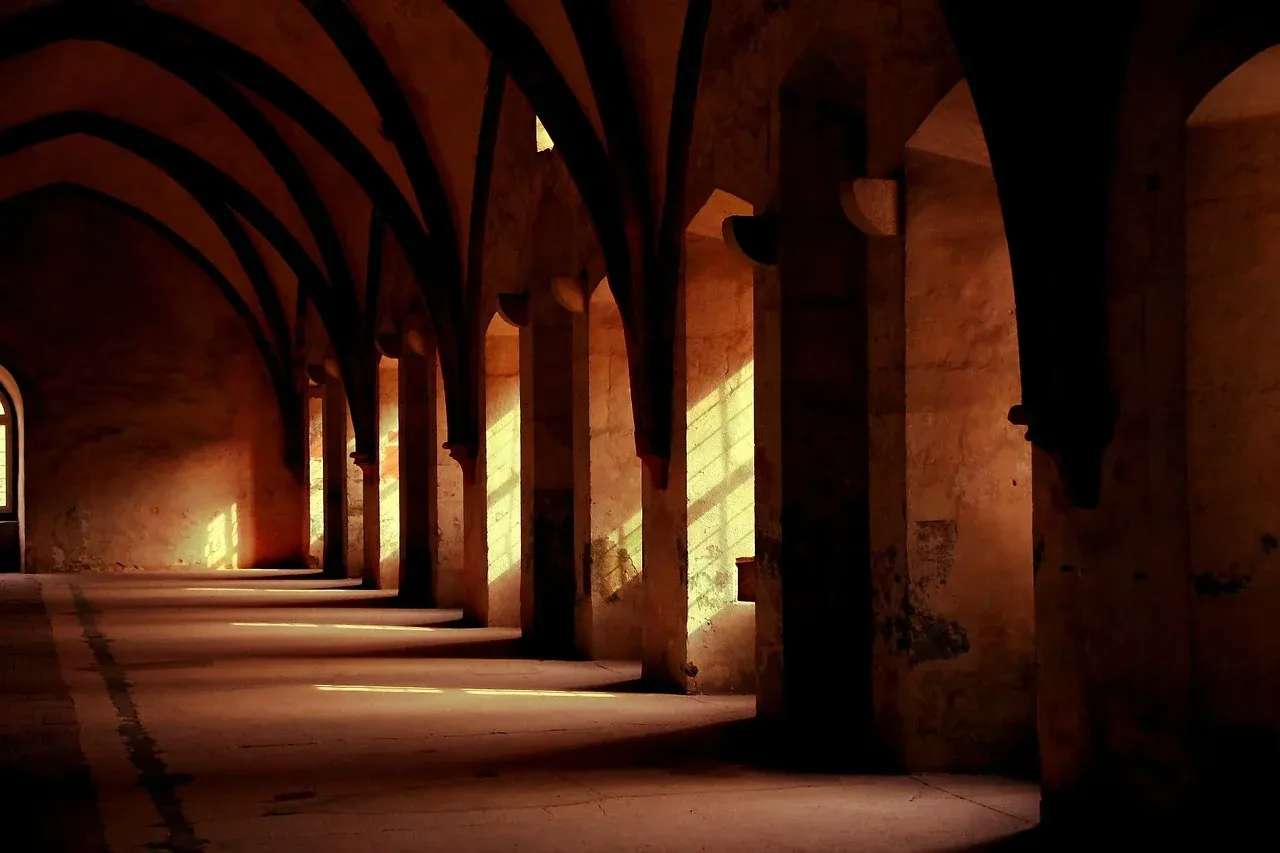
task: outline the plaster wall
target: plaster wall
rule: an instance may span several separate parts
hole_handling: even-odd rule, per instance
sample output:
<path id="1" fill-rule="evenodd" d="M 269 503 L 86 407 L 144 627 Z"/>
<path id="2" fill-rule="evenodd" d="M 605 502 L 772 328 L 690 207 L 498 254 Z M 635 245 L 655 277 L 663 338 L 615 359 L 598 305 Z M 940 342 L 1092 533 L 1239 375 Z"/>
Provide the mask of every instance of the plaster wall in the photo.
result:
<path id="1" fill-rule="evenodd" d="M 400 540 L 401 534 L 399 392 L 399 364 L 397 360 L 384 358 L 379 365 L 379 505 L 379 589 L 399 589 L 401 555 Z"/>
<path id="2" fill-rule="evenodd" d="M 274 391 L 253 342 L 216 287 L 162 238 L 124 216 L 80 200 L 65 198 L 27 200 L 7 209 L 0 220 L 0 361 L 16 375 L 26 404 L 27 568 L 36 571 L 117 570 L 300 564 L 305 558 L 305 472 L 291 473 L 283 463 L 283 433 Z"/>
<path id="3" fill-rule="evenodd" d="M 323 398 L 318 392 L 307 397 L 308 458 L 307 462 L 308 490 L 307 519 L 308 541 L 307 564 L 313 568 L 321 568 L 323 555 L 324 513 Z"/>
<path id="4" fill-rule="evenodd" d="M 521 566 L 522 551 L 521 522 L 522 511 L 519 346 L 519 336 L 508 329 L 499 330 L 492 327 L 486 337 L 485 362 L 486 433 L 485 440 L 486 535 L 488 600 L 488 626 L 520 626 Z M 503 324 L 502 319 L 494 319 L 493 325 Z"/>
<path id="5" fill-rule="evenodd" d="M 1011 271 L 995 183 L 989 165 L 912 148 L 907 155 L 905 319 L 906 327 L 907 577 L 894 628 L 908 661 L 901 696 L 905 761 L 910 769 L 1030 769 L 1035 757 L 1034 608 L 1030 447 L 1020 429 L 1007 421 L 1009 407 L 1020 400 L 1018 346 Z"/>
<path id="6" fill-rule="evenodd" d="M 439 607 L 463 607 L 463 591 L 462 587 L 464 555 L 463 512 L 463 477 L 461 468 L 444 447 L 447 430 L 446 402 L 442 375 L 436 361 L 436 392 L 435 396 L 437 433 L 435 455 L 437 504 L 435 508 L 436 563 L 436 600 Z"/>
<path id="7" fill-rule="evenodd" d="M 1274 115 L 1227 123 L 1190 126 L 1188 133 L 1187 232 L 1187 431 L 1190 574 L 1194 591 L 1192 657 L 1194 713 L 1213 739 L 1250 737 L 1249 760 L 1255 761 L 1259 743 L 1274 743 L 1280 722 L 1280 555 L 1276 554 L 1280 525 L 1280 359 L 1276 355 L 1275 317 L 1280 310 L 1280 137 L 1280 117 Z"/>
<path id="8" fill-rule="evenodd" d="M 590 496 L 590 563 L 589 604 L 591 611 L 588 655 L 596 659 L 637 659 L 641 656 L 642 560 L 642 467 L 636 453 L 628 361 L 622 321 L 606 281 L 596 288 L 589 303 L 588 325 Z"/>
<path id="9" fill-rule="evenodd" d="M 689 234 L 686 239 L 686 456 L 688 587 L 688 659 L 697 670 L 694 682 L 700 692 L 750 692 L 755 686 L 755 604 L 737 601 L 737 558 L 755 556 L 755 476 L 753 318 L 753 269 L 732 254 L 721 240 Z"/>

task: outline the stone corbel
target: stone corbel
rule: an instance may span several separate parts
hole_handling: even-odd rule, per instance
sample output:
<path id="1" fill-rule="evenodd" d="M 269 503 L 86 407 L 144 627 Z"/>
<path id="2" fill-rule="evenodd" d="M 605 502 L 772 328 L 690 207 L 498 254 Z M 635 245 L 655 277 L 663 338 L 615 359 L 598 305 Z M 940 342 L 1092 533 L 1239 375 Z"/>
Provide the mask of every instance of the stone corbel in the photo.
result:
<path id="1" fill-rule="evenodd" d="M 727 248 L 754 265 L 766 267 L 776 266 L 778 262 L 778 231 L 776 217 L 772 212 L 756 215 L 733 215 L 724 219 L 722 225 L 722 235 Z"/>
<path id="2" fill-rule="evenodd" d="M 522 328 L 527 327 L 529 322 L 529 291 L 502 293 L 498 295 L 498 310 L 503 319 L 514 326 Z"/>
<path id="3" fill-rule="evenodd" d="M 383 357 L 398 360 L 402 354 L 402 339 L 400 335 L 393 331 L 378 333 L 375 338 L 375 345 Z"/>
<path id="4" fill-rule="evenodd" d="M 323 386 L 330 377 L 327 371 L 323 365 L 315 364 L 308 364 L 305 369 L 308 379 L 317 386 Z"/>
<path id="5" fill-rule="evenodd" d="M 430 353 L 430 348 L 428 340 L 425 334 L 419 329 L 410 329 L 405 333 L 404 340 L 404 347 L 416 355 L 421 356 L 426 356 Z"/>
<path id="6" fill-rule="evenodd" d="M 840 202 L 846 217 L 864 234 L 871 237 L 891 237 L 900 235 L 900 183 L 895 179 L 859 178 L 840 184 Z"/>
<path id="7" fill-rule="evenodd" d="M 564 308 L 572 313 L 580 314 L 586 311 L 587 299 L 585 282 L 578 278 L 566 276 L 557 276 L 551 280 L 551 292 L 556 301 Z"/>
<path id="8" fill-rule="evenodd" d="M 1115 409 L 1070 417 L 1046 417 L 1023 403 L 1011 407 L 1008 416 L 1010 423 L 1027 428 L 1025 436 L 1028 441 L 1050 455 L 1058 472 L 1067 501 L 1074 507 L 1082 509 L 1096 509 L 1101 503 L 1104 456 L 1114 434 Z"/>

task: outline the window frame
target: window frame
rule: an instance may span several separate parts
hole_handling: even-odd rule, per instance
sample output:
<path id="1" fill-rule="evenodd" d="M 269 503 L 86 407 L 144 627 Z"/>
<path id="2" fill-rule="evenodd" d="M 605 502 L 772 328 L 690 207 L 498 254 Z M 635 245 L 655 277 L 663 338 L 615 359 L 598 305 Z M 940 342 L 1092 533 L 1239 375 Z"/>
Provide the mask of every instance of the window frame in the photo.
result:
<path id="1" fill-rule="evenodd" d="M 18 425 L 12 398 L 6 389 L 0 386 L 0 401 L 3 405 L 3 413 L 0 413 L 0 424 L 5 427 L 3 472 L 5 489 L 0 500 L 0 520 L 9 520 L 17 516 L 18 508 L 17 494 L 18 476 L 18 461 L 16 453 Z"/>

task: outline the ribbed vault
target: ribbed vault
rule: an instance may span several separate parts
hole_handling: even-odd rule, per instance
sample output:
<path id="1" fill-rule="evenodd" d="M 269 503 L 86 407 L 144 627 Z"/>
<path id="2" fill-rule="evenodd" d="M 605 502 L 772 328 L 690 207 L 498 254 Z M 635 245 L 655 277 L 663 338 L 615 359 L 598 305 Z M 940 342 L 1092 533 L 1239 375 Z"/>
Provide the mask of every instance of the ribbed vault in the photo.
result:
<path id="1" fill-rule="evenodd" d="M 387 322 L 382 280 L 379 249 L 393 249 L 428 315 L 444 376 L 450 445 L 464 466 L 474 457 L 479 438 L 476 365 L 491 299 L 484 277 L 484 237 L 495 187 L 494 164 L 507 78 L 522 91 L 551 133 L 591 219 L 624 320 L 634 386 L 638 450 L 665 472 L 670 414 L 669 364 L 679 236 L 684 228 L 684 173 L 709 3 L 582 2 L 578 0 L 436 0 L 411 4 L 382 0 L 259 0 L 253 3 L 216 0 L 60 0 L 0 3 L 0 198 L 73 185 L 162 231 L 222 287 L 263 347 L 266 366 L 296 393 L 304 386 L 298 351 L 316 352 L 303 321 L 313 307 L 345 381 L 360 455 L 376 453 L 372 391 L 378 356 L 372 339 Z"/>

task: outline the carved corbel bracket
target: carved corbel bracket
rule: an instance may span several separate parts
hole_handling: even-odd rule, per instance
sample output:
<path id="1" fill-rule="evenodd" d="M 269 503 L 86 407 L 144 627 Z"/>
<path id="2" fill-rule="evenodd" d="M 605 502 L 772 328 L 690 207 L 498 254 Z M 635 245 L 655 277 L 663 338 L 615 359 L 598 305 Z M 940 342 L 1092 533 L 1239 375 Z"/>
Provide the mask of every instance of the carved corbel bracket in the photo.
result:
<path id="1" fill-rule="evenodd" d="M 1027 440 L 1050 455 L 1054 462 L 1067 499 L 1071 506 L 1081 509 L 1097 509 L 1101 502 L 1104 457 L 1114 433 L 1114 411 L 1093 413 L 1090 417 L 1048 417 L 1026 405 L 1020 404 L 1010 408 L 1008 418 L 1011 424 L 1028 427 L 1025 436 Z"/>
<path id="2" fill-rule="evenodd" d="M 551 280 L 551 292 L 556 301 L 564 308 L 572 313 L 580 314 L 585 312 L 587 304 L 587 298 L 585 282 L 579 278 L 567 276 L 557 276 Z"/>
<path id="3" fill-rule="evenodd" d="M 744 259 L 757 266 L 769 267 L 776 266 L 778 262 L 778 231 L 776 215 L 771 212 L 757 215 L 735 215 L 725 218 L 722 224 L 722 236 L 727 247 Z"/>
<path id="4" fill-rule="evenodd" d="M 900 235 L 900 183 L 895 179 L 858 178 L 840 185 L 840 202 L 846 217 L 863 233 L 871 237 L 890 237 Z"/>
<path id="5" fill-rule="evenodd" d="M 393 331 L 378 333 L 375 338 L 375 345 L 382 356 L 391 359 L 398 359 L 402 356 L 403 350 L 402 336 Z"/>
<path id="6" fill-rule="evenodd" d="M 308 364 L 305 369 L 308 379 L 316 385 L 323 386 L 330 377 L 327 371 L 323 365 L 315 364 Z"/>
<path id="7" fill-rule="evenodd" d="M 529 295 L 528 291 L 503 293 L 498 295 L 498 310 L 503 319 L 514 326 L 522 328 L 527 327 L 529 322 Z"/>

